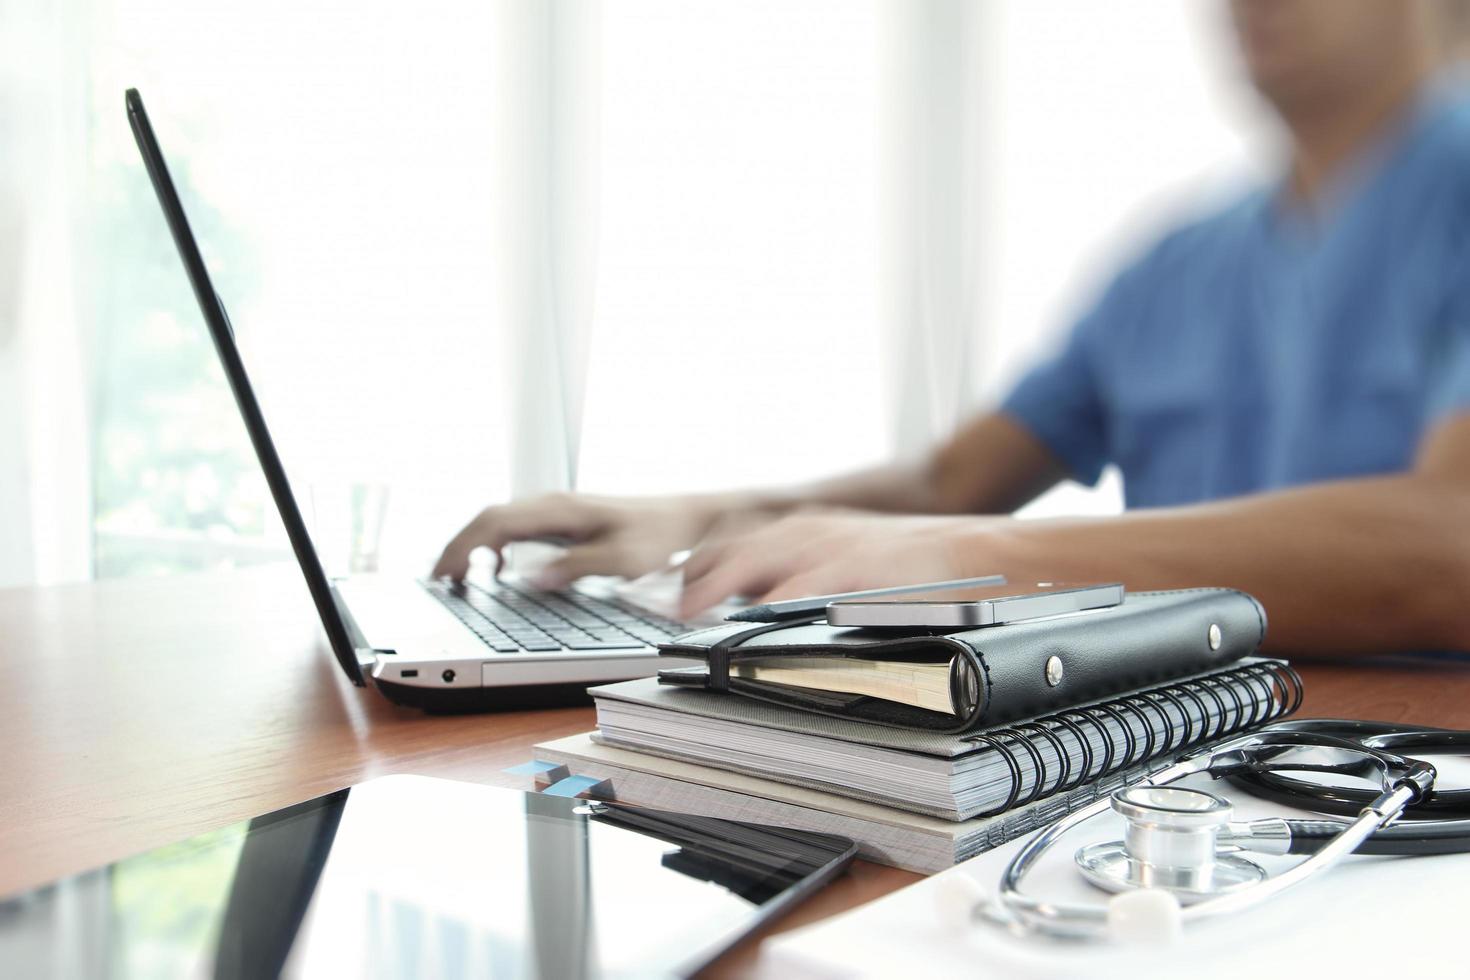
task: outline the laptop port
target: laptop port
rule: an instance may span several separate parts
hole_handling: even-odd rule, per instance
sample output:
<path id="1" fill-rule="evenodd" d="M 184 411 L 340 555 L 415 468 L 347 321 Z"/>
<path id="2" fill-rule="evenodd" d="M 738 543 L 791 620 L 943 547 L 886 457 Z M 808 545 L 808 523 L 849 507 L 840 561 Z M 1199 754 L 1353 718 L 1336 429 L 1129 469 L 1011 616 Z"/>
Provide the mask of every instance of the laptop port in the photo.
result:
<path id="1" fill-rule="evenodd" d="M 455 680 L 456 672 L 452 669 L 445 669 L 442 674 L 442 678 L 445 683 L 451 683 Z"/>
<path id="2" fill-rule="evenodd" d="M 400 676 L 403 678 L 413 678 L 418 676 L 419 672 L 417 669 L 404 669 L 400 671 Z"/>

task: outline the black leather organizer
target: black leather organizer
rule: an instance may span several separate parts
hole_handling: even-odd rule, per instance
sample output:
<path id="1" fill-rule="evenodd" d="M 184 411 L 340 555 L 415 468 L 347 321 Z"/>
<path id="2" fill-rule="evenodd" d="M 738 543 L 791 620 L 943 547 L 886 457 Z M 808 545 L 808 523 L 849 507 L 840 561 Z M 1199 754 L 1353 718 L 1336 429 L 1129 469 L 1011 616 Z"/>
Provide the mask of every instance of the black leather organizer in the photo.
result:
<path id="1" fill-rule="evenodd" d="M 1120 605 L 1099 610 L 951 632 L 831 627 L 823 622 L 772 624 L 727 623 L 687 634 L 659 647 L 662 655 L 705 660 L 705 666 L 660 671 L 660 683 L 717 690 L 834 716 L 899 727 L 962 733 L 1042 715 L 1220 667 L 1256 652 L 1265 637 L 1266 615 L 1260 603 L 1248 594 L 1231 589 L 1205 588 L 1128 594 Z M 948 664 L 954 713 L 939 712 L 872 697 L 805 689 L 731 676 L 731 664 L 751 657 L 791 656 L 864 657 Z"/>

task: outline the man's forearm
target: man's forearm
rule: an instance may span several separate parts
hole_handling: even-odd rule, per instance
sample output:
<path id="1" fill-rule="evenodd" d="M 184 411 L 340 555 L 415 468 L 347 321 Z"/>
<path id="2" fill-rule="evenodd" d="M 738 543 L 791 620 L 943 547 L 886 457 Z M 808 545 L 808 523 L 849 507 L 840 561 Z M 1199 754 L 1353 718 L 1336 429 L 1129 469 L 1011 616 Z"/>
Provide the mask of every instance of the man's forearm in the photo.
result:
<path id="1" fill-rule="evenodd" d="M 975 575 L 1003 568 L 1012 579 L 1121 580 L 1134 590 L 1216 585 L 1240 588 L 1260 598 L 1271 618 L 1267 646 L 1276 651 L 1324 654 L 1470 648 L 1470 491 L 1461 483 L 1410 475 L 1339 482 L 1189 507 L 1132 512 L 1112 518 L 985 523 L 959 541 L 959 561 Z"/>
<path id="2" fill-rule="evenodd" d="M 932 509 L 934 494 L 928 466 L 923 463 L 906 462 L 886 464 L 792 488 L 768 493 L 765 498 L 773 507 L 789 509 L 805 506 L 842 507 L 888 513 L 920 512 Z"/>
<path id="3" fill-rule="evenodd" d="M 809 505 L 843 507 L 887 513 L 1010 513 L 1066 476 L 1065 468 L 1028 430 L 1004 415 L 990 414 L 978 417 L 919 462 L 888 464 L 798 487 L 750 494 L 744 502 L 777 514 Z"/>

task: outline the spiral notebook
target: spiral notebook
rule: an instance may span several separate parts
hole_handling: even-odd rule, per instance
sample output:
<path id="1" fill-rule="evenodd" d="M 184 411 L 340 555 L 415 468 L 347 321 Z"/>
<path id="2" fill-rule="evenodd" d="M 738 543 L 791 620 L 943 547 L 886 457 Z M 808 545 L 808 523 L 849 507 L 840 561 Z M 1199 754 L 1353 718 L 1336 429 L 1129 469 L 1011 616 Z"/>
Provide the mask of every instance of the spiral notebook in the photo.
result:
<path id="1" fill-rule="evenodd" d="M 655 755 L 615 748 L 595 741 L 595 733 L 583 733 L 536 745 L 534 760 L 562 767 L 568 775 L 592 779 L 587 796 L 663 810 L 836 835 L 854 840 L 864 859 L 924 874 L 937 872 L 1048 824 L 1142 775 L 1138 767 L 994 816 L 954 821 L 857 800 L 849 797 L 708 766 L 685 763 Z"/>
<path id="2" fill-rule="evenodd" d="M 1000 813 L 1079 788 L 1170 753 L 1267 723 L 1295 711 L 1302 694 L 1300 679 L 1284 661 L 1250 657 L 1221 668 L 1005 726 L 963 735 L 897 729 L 704 690 L 672 687 L 647 679 L 594 687 L 600 744 L 760 777 L 951 820 Z"/>

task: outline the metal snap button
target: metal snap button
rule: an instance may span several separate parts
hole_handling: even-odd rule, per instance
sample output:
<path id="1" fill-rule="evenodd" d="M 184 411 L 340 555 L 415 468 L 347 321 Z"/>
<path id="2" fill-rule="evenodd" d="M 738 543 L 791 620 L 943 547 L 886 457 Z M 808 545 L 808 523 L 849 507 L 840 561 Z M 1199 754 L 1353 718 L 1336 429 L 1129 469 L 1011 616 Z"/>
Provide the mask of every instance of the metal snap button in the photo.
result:
<path id="1" fill-rule="evenodd" d="M 1058 686 L 1063 679 L 1064 671 L 1063 663 L 1060 657 L 1053 655 L 1046 660 L 1045 669 L 1045 678 L 1049 686 Z"/>

